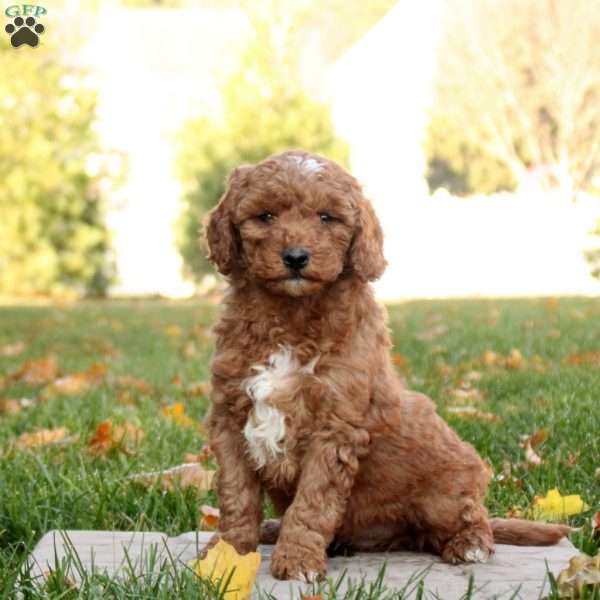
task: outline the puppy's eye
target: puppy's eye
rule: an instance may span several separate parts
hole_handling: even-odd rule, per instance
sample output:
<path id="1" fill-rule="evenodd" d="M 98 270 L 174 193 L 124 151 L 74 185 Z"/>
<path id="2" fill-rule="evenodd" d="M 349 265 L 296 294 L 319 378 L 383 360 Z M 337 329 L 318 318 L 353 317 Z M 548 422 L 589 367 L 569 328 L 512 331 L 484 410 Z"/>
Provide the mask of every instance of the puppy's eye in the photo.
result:
<path id="1" fill-rule="evenodd" d="M 265 223 L 272 223 L 275 217 L 274 213 L 266 212 L 261 214 L 256 217 L 261 221 Z"/>
<path id="2" fill-rule="evenodd" d="M 328 213 L 319 213 L 319 216 L 322 223 L 330 223 L 338 220 L 337 218 Z"/>

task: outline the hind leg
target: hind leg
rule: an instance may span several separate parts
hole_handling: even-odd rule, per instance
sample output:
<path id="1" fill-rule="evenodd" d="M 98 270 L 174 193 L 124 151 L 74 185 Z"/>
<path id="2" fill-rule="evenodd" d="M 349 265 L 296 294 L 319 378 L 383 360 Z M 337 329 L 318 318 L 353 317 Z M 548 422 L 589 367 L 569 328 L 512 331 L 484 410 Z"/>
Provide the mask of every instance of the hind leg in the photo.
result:
<path id="1" fill-rule="evenodd" d="M 459 506 L 454 516 L 445 514 L 442 522 L 430 524 L 426 536 L 434 548 L 444 561 L 454 564 L 462 562 L 486 562 L 494 552 L 494 539 L 487 512 L 482 504 L 476 500 L 469 498 L 462 498 L 458 501 Z"/>

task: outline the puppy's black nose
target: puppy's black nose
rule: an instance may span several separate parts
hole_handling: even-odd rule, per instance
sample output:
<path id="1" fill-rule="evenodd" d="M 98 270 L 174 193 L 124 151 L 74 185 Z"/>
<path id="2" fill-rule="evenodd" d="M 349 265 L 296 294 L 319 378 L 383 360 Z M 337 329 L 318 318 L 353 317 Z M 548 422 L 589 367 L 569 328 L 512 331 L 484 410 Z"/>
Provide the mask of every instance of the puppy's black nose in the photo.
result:
<path id="1" fill-rule="evenodd" d="M 282 253 L 282 258 L 283 262 L 288 269 L 295 271 L 300 271 L 308 264 L 310 256 L 309 252 L 303 248 L 287 248 Z"/>

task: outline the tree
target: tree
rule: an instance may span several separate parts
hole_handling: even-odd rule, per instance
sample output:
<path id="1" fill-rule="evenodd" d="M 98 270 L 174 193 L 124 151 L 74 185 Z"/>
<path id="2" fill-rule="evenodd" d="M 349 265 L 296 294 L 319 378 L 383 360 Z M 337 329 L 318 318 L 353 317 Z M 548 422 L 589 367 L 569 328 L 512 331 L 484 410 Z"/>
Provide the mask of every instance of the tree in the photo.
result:
<path id="1" fill-rule="evenodd" d="M 83 87 L 81 74 L 62 63 L 59 51 L 46 42 L 34 51 L 25 47 L 14 49 L 4 41 L 0 49 L 0 293 L 12 295 L 54 295 L 74 292 L 80 294 L 103 294 L 112 276 L 112 269 L 109 254 L 109 236 L 105 226 L 101 187 L 105 178 L 96 163 L 102 163 L 93 126 L 95 111 L 95 95 Z"/>
<path id="2" fill-rule="evenodd" d="M 198 280 L 213 271 L 206 259 L 206 251 L 199 243 L 199 227 L 206 212 L 214 206 L 223 192 L 226 175 L 236 165 L 256 162 L 275 152 L 291 148 L 301 148 L 320 153 L 343 163 L 347 161 L 348 152 L 345 144 L 336 138 L 328 107 L 310 97 L 304 90 L 298 74 L 298 50 L 294 42 L 295 23 L 293 13 L 278 10 L 278 3 L 264 2 L 250 16 L 254 35 L 242 52 L 239 64 L 235 72 L 226 77 L 221 85 L 222 115 L 220 119 L 200 117 L 184 125 L 179 142 L 178 170 L 185 189 L 182 214 L 179 224 L 178 239 L 187 274 Z"/>
<path id="3" fill-rule="evenodd" d="M 534 170 L 542 174 L 548 182 L 570 194 L 591 188 L 600 168 L 600 44 L 600 14 L 595 3 L 584 0 L 479 0 L 475 2 L 449 0 L 440 44 L 434 113 L 439 123 L 450 122 L 457 142 L 450 144 L 430 143 L 430 160 L 441 160 L 470 180 L 476 191 L 487 191 L 471 177 L 468 164 L 458 164 L 457 150 L 465 147 L 491 164 L 495 163 L 507 173 L 500 177 L 509 188 L 511 179 L 518 184 Z M 431 137 L 444 138 L 444 130 L 438 127 Z"/>

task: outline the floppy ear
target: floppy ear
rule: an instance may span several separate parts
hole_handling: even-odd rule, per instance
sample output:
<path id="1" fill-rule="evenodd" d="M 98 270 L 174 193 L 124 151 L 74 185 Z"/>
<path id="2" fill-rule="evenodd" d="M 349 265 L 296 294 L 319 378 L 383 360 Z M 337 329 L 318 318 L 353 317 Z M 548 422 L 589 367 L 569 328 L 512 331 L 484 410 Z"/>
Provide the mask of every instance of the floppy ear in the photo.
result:
<path id="1" fill-rule="evenodd" d="M 364 282 L 377 280 L 383 273 L 387 264 L 383 254 L 383 233 L 379 222 L 369 201 L 368 202 L 360 193 L 357 204 L 358 218 L 355 233 L 349 252 L 349 265 L 354 273 Z"/>
<path id="2" fill-rule="evenodd" d="M 231 213 L 239 198 L 239 195 L 246 186 L 246 174 L 249 169 L 248 167 L 238 167 L 232 171 L 228 178 L 226 190 L 216 207 L 208 213 L 205 223 L 205 234 L 209 251 L 208 258 L 222 275 L 230 275 L 235 268 L 239 257 L 239 245 L 235 228 L 231 220 Z"/>

